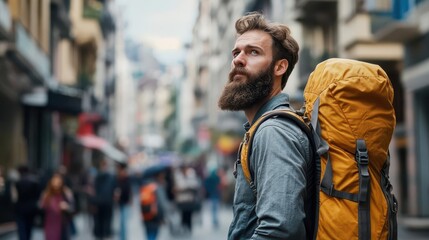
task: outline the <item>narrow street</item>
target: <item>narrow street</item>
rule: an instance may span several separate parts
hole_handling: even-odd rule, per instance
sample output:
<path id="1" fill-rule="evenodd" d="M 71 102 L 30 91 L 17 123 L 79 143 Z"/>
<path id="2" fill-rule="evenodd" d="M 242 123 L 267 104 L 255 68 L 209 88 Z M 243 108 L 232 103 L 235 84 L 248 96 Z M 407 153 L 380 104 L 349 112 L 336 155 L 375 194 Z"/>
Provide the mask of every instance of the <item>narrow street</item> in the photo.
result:
<path id="1" fill-rule="evenodd" d="M 218 229 L 214 229 L 211 222 L 210 203 L 205 201 L 201 213 L 195 213 L 193 217 L 193 231 L 191 235 L 178 232 L 171 233 L 167 225 L 163 225 L 159 236 L 159 240 L 181 239 L 184 240 L 215 240 L 226 239 L 228 230 L 232 217 L 232 208 L 223 206 L 219 210 L 219 221 L 220 225 Z M 133 208 L 130 215 L 130 219 L 128 231 L 129 231 L 129 240 L 140 239 L 145 239 L 143 226 L 140 220 L 140 212 L 138 202 L 134 200 Z M 176 227 L 180 221 L 180 216 L 177 211 L 173 210 L 170 216 L 170 222 L 171 220 Z M 115 218 L 114 226 L 119 226 L 118 219 Z M 78 237 L 75 239 L 84 239 Z"/>
<path id="2" fill-rule="evenodd" d="M 218 229 L 214 229 L 211 224 L 210 206 L 208 202 L 205 202 L 202 212 L 194 215 L 194 227 L 192 235 L 188 235 L 177 233 L 171 234 L 166 224 L 162 228 L 159 236 L 159 240 L 215 240 L 227 239 L 228 228 L 232 218 L 232 209 L 229 207 L 221 206 L 219 213 L 219 219 L 220 225 Z M 138 202 L 135 200 L 131 212 L 128 226 L 129 240 L 144 240 L 145 238 L 143 230 L 144 230 L 140 220 L 140 212 Z M 72 239 L 77 240 L 92 240 L 92 220 L 86 215 L 81 214 L 81 215 L 76 216 L 75 220 L 78 230 L 78 234 Z M 410 231 L 399 225 L 398 228 L 398 239 L 411 240 L 429 240 L 429 231 L 425 230 L 419 231 Z M 40 228 L 36 228 L 33 232 L 33 240 L 44 240 L 43 230 Z M 115 234 L 112 240 L 118 239 L 118 214 L 116 212 L 113 225 Z M 171 219 L 175 222 L 181 221 L 177 212 L 172 211 Z M 2 237 L 1 240 L 18 240 L 17 235 L 13 234 L 6 237 Z"/>
<path id="3" fill-rule="evenodd" d="M 232 212 L 231 208 L 222 206 L 219 210 L 219 221 L 220 225 L 218 229 L 213 229 L 211 222 L 210 206 L 207 201 L 203 206 L 203 210 L 199 213 L 194 214 L 193 223 L 193 232 L 191 235 L 178 233 L 179 232 L 170 233 L 167 225 L 163 225 L 160 232 L 159 240 L 181 239 L 185 240 L 215 240 L 226 239 L 228 229 L 232 216 Z M 140 211 L 137 199 L 134 199 L 131 211 L 128 226 L 128 239 L 133 240 L 144 240 L 145 238 L 143 226 L 140 219 Z M 79 233 L 71 239 L 77 240 L 89 240 L 93 239 L 92 232 L 92 220 L 89 215 L 81 214 L 75 217 L 75 222 Z M 118 239 L 119 223 L 118 213 L 115 211 L 113 227 L 115 233 L 113 239 Z M 33 232 L 33 240 L 43 240 L 44 238 L 43 229 L 37 227 Z M 169 218 L 178 225 L 180 218 L 178 211 L 172 211 Z M 0 240 L 17 240 L 18 238 L 16 234 L 12 234 Z"/>

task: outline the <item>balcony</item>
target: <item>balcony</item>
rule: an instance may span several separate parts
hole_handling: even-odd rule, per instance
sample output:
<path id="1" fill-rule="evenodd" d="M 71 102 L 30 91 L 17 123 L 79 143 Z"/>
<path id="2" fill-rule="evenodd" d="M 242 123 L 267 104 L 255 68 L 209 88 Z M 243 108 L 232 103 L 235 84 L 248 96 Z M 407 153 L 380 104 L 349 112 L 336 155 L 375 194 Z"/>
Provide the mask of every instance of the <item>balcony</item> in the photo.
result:
<path id="1" fill-rule="evenodd" d="M 410 68 L 414 66 L 416 66 L 426 61 L 428 61 L 429 57 L 429 45 L 427 44 L 429 40 L 429 33 L 425 33 L 427 34 L 422 35 L 419 37 L 410 41 L 405 44 L 405 51 L 404 64 L 406 68 Z"/>
<path id="2" fill-rule="evenodd" d="M 79 45 L 91 44 L 95 46 L 95 49 L 98 49 L 103 40 L 102 39 L 103 37 L 100 25 L 100 19 L 102 11 L 102 5 L 98 1 L 90 0 L 74 0 L 70 2 L 70 17 L 72 24 L 72 35 L 74 36 L 75 42 Z"/>
<path id="3" fill-rule="evenodd" d="M 304 47 L 301 51 L 300 55 L 299 72 L 299 76 L 300 82 L 299 86 L 303 89 L 308 79 L 310 74 L 314 71 L 315 67 L 321 62 L 329 58 L 335 57 L 337 55 L 334 53 L 330 53 L 326 51 L 321 54 L 321 55 L 317 56 L 313 56 L 310 51 L 309 47 Z"/>
<path id="4" fill-rule="evenodd" d="M 296 20 L 301 23 L 319 25 L 335 23 L 337 16 L 337 0 L 296 0 L 296 8 L 297 14 Z"/>
<path id="5" fill-rule="evenodd" d="M 107 37 L 108 33 L 113 32 L 116 30 L 116 26 L 114 18 L 107 8 L 108 7 L 104 7 L 104 8 L 102 11 L 100 19 L 100 24 L 102 31 L 103 35 Z"/>
<path id="6" fill-rule="evenodd" d="M 69 12 L 70 4 L 69 2 L 62 0 L 52 0 L 51 3 L 51 12 L 53 23 L 59 26 L 59 28 L 58 28 L 61 32 L 62 37 L 70 37 L 71 25 L 71 21 L 68 12 Z"/>
<path id="7" fill-rule="evenodd" d="M 35 40 L 21 24 L 15 21 L 15 42 L 8 52 L 7 54 L 26 72 L 34 79 L 37 84 L 45 83 L 50 78 L 50 61 L 46 53 L 43 51 Z"/>
<path id="8" fill-rule="evenodd" d="M 419 29 L 417 25 L 404 21 L 395 19 L 391 12 L 382 12 L 374 11 L 369 13 L 371 20 L 371 31 L 373 35 L 374 40 L 382 42 L 406 42 L 420 35 Z"/>
<path id="9" fill-rule="evenodd" d="M 340 43 L 345 51 L 343 57 L 364 60 L 380 60 L 393 61 L 400 60 L 403 56 L 403 48 L 402 44 L 392 41 L 382 41 L 375 38 L 374 31 L 377 32 L 384 30 L 384 25 L 391 21 L 388 11 L 384 10 L 373 10 L 362 11 L 358 12 L 350 17 L 341 28 L 340 37 L 341 35 Z M 355 30 L 359 28 L 359 32 Z"/>

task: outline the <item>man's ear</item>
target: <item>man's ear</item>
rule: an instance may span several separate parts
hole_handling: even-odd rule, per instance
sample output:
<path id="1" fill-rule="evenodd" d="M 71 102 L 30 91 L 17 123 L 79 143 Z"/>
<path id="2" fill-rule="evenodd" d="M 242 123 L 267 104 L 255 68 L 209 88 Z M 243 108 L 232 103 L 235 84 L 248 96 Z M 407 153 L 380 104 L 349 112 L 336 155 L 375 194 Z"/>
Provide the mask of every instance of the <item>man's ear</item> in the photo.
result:
<path id="1" fill-rule="evenodd" d="M 281 76 L 287 71 L 288 67 L 288 61 L 285 59 L 281 59 L 276 62 L 274 69 L 274 76 Z"/>

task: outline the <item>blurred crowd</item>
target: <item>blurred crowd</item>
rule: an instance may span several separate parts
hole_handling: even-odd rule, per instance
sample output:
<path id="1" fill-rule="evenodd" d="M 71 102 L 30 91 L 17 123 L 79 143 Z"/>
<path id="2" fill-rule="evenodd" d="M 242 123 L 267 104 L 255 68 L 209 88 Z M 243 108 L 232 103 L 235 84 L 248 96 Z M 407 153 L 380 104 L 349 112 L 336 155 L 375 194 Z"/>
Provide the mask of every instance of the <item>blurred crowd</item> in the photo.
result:
<path id="1" fill-rule="evenodd" d="M 71 178 L 64 166 L 50 173 L 39 173 L 31 171 L 27 166 L 21 166 L 16 169 L 9 169 L 7 173 L 0 167 L 0 204 L 9 207 L 3 208 L 10 210 L 16 224 L 17 237 L 21 240 L 31 239 L 34 228 L 42 228 L 46 240 L 56 240 L 71 239 L 83 230 L 78 228 L 74 218 L 79 214 L 87 215 L 88 224 L 91 228 L 94 239 L 130 239 L 131 233 L 127 233 L 127 224 L 133 201 L 138 201 L 141 213 L 140 217 L 144 231 L 148 239 L 157 239 L 160 228 L 165 226 L 173 236 L 181 235 L 185 236 L 192 234 L 193 225 L 192 220 L 194 215 L 199 213 L 205 200 L 210 202 L 213 228 L 219 228 L 218 210 L 220 205 L 226 198 L 223 194 L 228 186 L 224 169 L 217 167 L 207 167 L 185 164 L 174 166 L 161 164 L 145 168 L 139 173 L 131 173 L 126 164 L 103 160 L 78 179 Z M 119 221 L 112 221 L 116 213 Z M 113 226 L 114 222 L 118 222 L 119 226 Z"/>

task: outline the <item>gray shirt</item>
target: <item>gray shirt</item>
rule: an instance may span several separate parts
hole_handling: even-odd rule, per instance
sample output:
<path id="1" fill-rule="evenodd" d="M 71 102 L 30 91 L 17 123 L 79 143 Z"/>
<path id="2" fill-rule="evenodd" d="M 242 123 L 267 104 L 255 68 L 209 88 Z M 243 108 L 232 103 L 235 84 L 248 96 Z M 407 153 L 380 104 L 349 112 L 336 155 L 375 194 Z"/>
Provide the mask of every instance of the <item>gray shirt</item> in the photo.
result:
<path id="1" fill-rule="evenodd" d="M 233 208 L 234 217 L 229 230 L 228 240 L 245 239 L 305 239 L 306 235 L 304 223 L 305 214 L 304 209 L 304 202 L 306 198 L 306 178 L 307 166 L 310 162 L 310 148 L 309 141 L 304 132 L 294 123 L 282 118 L 273 118 L 267 120 L 259 126 L 254 136 L 250 159 L 250 169 L 257 192 L 256 197 L 244 177 L 241 165 L 237 165 L 237 175 Z M 288 95 L 281 93 L 273 98 L 262 107 L 255 116 L 254 121 L 267 111 L 275 109 L 288 107 Z M 250 128 L 250 124 L 246 122 L 245 129 Z"/>

